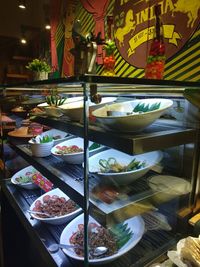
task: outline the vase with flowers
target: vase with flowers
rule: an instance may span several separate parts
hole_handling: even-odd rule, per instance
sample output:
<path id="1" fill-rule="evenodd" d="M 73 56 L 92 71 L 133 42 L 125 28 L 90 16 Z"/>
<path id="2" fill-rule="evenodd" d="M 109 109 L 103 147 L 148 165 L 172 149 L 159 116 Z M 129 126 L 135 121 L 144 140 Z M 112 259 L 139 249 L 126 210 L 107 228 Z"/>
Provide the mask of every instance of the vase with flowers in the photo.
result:
<path id="1" fill-rule="evenodd" d="M 33 79 L 36 80 L 43 80 L 48 79 L 48 74 L 51 70 L 51 68 L 50 66 L 45 60 L 41 59 L 33 59 L 31 62 L 30 61 L 26 67 L 28 69 L 32 71 L 33 71 Z"/>

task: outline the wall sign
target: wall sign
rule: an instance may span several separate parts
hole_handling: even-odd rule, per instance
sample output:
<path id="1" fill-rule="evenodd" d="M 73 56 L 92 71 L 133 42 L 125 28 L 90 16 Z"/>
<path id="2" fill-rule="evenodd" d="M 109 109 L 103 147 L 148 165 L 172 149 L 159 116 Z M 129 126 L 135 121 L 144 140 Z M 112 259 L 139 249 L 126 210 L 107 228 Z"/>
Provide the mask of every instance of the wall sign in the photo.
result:
<path id="1" fill-rule="evenodd" d="M 161 17 L 163 24 L 163 32 L 166 49 L 166 55 L 167 59 L 171 57 L 181 49 L 190 38 L 197 28 L 200 22 L 200 0 L 164 0 L 160 1 L 154 0 L 138 0 L 134 1 L 130 0 L 116 0 L 115 3 L 113 12 L 114 18 L 114 34 L 116 45 L 122 57 L 130 64 L 138 68 L 145 68 L 149 48 L 154 35 L 155 20 L 154 5 L 157 3 L 161 5 Z"/>

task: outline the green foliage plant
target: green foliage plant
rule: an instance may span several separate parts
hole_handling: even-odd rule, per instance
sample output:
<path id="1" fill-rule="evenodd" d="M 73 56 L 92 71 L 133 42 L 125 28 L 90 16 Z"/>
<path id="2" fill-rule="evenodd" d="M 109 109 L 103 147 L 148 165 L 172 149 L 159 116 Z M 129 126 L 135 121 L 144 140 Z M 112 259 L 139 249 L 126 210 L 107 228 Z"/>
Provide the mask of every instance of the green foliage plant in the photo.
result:
<path id="1" fill-rule="evenodd" d="M 37 59 L 33 59 L 31 62 L 30 61 L 26 67 L 28 69 L 32 71 L 41 72 L 45 72 L 49 73 L 51 70 L 51 68 L 49 64 L 44 60 Z"/>

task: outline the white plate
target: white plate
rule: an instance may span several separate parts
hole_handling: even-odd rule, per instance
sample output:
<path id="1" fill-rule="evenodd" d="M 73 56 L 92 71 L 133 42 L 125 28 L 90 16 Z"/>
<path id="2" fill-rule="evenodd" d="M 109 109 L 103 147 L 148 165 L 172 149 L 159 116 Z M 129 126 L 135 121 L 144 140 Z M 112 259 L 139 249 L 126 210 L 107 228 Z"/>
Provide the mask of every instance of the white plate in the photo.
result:
<path id="1" fill-rule="evenodd" d="M 78 101 L 71 103 L 66 103 L 60 106 L 59 107 L 63 113 L 64 114 L 68 116 L 72 121 L 82 121 L 83 119 L 83 99 L 82 101 Z M 103 106 L 106 104 L 108 104 L 113 102 L 118 98 L 114 97 L 103 97 L 101 102 L 97 104 L 94 103 L 89 100 L 89 106 L 90 112 L 94 111 L 94 110 Z"/>
<path id="2" fill-rule="evenodd" d="M 54 141 L 54 145 L 55 145 L 62 142 L 67 138 L 69 137 L 69 134 L 63 131 L 55 129 L 51 129 L 51 130 L 46 131 L 39 135 L 42 137 L 46 135 L 51 136 L 51 137 L 60 136 L 60 138 L 59 139 L 55 139 Z"/>
<path id="3" fill-rule="evenodd" d="M 124 184 L 122 185 L 128 184 L 145 175 L 151 168 L 162 160 L 162 152 L 160 151 L 155 151 L 142 154 L 133 156 L 124 153 L 114 149 L 109 149 L 98 153 L 94 155 L 89 158 L 89 171 L 93 173 L 97 173 L 100 177 L 104 179 L 105 182 L 110 182 L 120 184 Z M 107 160 L 111 157 L 116 159 L 118 163 L 122 164 L 123 165 L 127 165 L 135 158 L 137 159 L 136 160 L 141 162 L 145 161 L 145 166 L 137 170 L 130 171 L 126 172 L 114 173 L 105 173 L 101 172 L 99 162 L 100 159 L 104 159 Z"/>
<path id="4" fill-rule="evenodd" d="M 79 214 L 82 210 L 83 209 L 79 208 L 78 209 L 72 212 L 62 216 L 49 218 L 41 218 L 35 215 L 36 214 L 31 214 L 31 218 L 32 217 L 42 222 L 48 223 L 50 224 L 57 225 L 65 223 L 69 221 Z M 30 207 L 30 211 L 31 209 L 32 211 L 35 206 L 36 201 L 41 200 L 39 201 L 43 202 L 43 197 L 47 195 L 53 196 L 54 195 L 61 197 L 63 197 L 67 200 L 70 198 L 63 192 L 58 188 L 56 188 L 44 194 L 35 200 Z"/>
<path id="5" fill-rule="evenodd" d="M 189 193 L 191 190 L 191 184 L 186 180 L 185 179 L 173 176 L 165 175 L 156 175 L 149 178 L 148 183 L 151 189 L 152 189 L 155 191 L 161 191 L 165 193 L 165 194 L 174 195 L 181 195 Z"/>
<path id="6" fill-rule="evenodd" d="M 156 99 L 144 99 L 128 101 L 120 103 L 110 104 L 112 105 L 107 105 L 92 112 L 92 113 L 97 119 L 100 123 L 103 128 L 115 130 L 122 132 L 136 132 L 142 130 L 151 124 L 163 114 L 165 110 L 169 108 L 173 105 L 173 101 L 169 99 Z M 149 104 L 151 105 L 156 103 L 160 103 L 160 108 L 156 110 L 148 112 L 131 114 L 130 115 L 120 115 L 120 111 L 122 113 L 132 112 L 135 107 L 136 107 L 138 103 L 144 103 L 145 105 Z M 108 116 L 107 114 L 108 111 L 112 112 L 116 115 Z"/>
<path id="7" fill-rule="evenodd" d="M 129 241 L 122 247 L 120 248 L 116 254 L 102 258 L 98 259 L 93 259 L 89 260 L 90 263 L 95 264 L 101 264 L 109 262 L 114 260 L 126 253 L 131 249 L 139 242 L 143 235 L 145 227 L 144 228 L 144 223 L 143 219 L 139 216 L 135 216 L 135 217 L 128 219 L 123 224 L 127 223 L 129 228 L 132 230 L 133 234 Z M 83 224 L 84 220 L 83 214 L 81 214 L 68 224 L 64 229 L 61 235 L 60 239 L 60 243 L 65 244 L 70 244 L 70 238 L 74 232 L 78 231 L 78 224 Z M 79 257 L 74 251 L 73 249 L 63 249 L 64 253 L 68 255 L 68 256 L 77 260 L 79 260 L 83 261 L 84 259 L 83 257 Z M 89 222 L 94 222 L 98 224 L 92 217 L 89 217 Z"/>
<path id="8" fill-rule="evenodd" d="M 24 168 L 16 173 L 12 176 L 11 181 L 12 183 L 25 189 L 31 189 L 29 190 L 34 189 L 39 187 L 34 183 L 32 182 L 26 183 L 19 183 L 16 181 L 16 177 L 17 178 L 21 176 L 26 176 L 28 175 L 29 177 L 36 173 L 40 173 L 32 166 L 27 166 L 29 167 Z"/>
<path id="9" fill-rule="evenodd" d="M 65 141 L 61 143 L 58 143 L 60 144 L 55 146 L 51 149 L 51 153 L 55 156 L 60 158 L 69 163 L 74 164 L 81 164 L 84 160 L 84 152 L 82 151 L 83 152 L 72 153 L 68 153 L 63 155 L 59 154 L 56 153 L 57 148 L 55 147 L 60 146 L 70 146 L 75 145 L 79 147 L 80 148 L 84 149 L 84 142 L 83 138 L 77 137 L 78 138 L 73 138 Z M 92 153 L 93 154 L 103 148 L 101 147 L 96 149 L 90 151 L 90 155 Z M 90 141 L 89 142 L 89 146 L 90 146 L 94 143 Z"/>

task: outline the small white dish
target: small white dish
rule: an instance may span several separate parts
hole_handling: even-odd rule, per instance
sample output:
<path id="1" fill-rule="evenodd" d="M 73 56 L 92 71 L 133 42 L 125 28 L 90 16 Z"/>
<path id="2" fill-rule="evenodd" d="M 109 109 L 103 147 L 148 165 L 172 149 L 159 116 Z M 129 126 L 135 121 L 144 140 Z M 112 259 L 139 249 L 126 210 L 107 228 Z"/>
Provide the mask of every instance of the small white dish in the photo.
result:
<path id="1" fill-rule="evenodd" d="M 14 185 L 16 185 L 25 189 L 31 190 L 39 187 L 35 184 L 36 183 L 30 182 L 23 183 L 16 180 L 19 179 L 17 178 L 24 177 L 29 179 L 33 178 L 32 177 L 35 173 L 39 173 L 33 166 L 29 166 L 25 168 L 24 168 L 16 173 L 12 176 L 11 181 Z"/>
<path id="2" fill-rule="evenodd" d="M 31 216 L 32 217 L 37 220 L 42 222 L 51 224 L 56 225 L 62 224 L 67 222 L 69 221 L 79 214 L 82 210 L 81 208 L 77 208 L 76 210 L 72 212 L 61 216 L 57 216 L 48 218 L 44 218 L 40 217 L 35 214 L 32 213 Z M 36 204 L 39 200 L 42 204 L 43 202 L 43 198 L 47 196 L 54 196 L 63 197 L 67 200 L 70 198 L 63 192 L 58 188 L 56 188 L 44 194 L 35 200 L 30 207 L 30 210 L 33 210 Z"/>
<path id="3" fill-rule="evenodd" d="M 124 224 L 127 224 L 127 226 L 133 233 L 132 237 L 130 238 L 128 242 L 119 249 L 118 252 L 110 256 L 105 256 L 107 257 L 92 259 L 88 261 L 92 264 L 101 264 L 110 262 L 118 258 L 129 251 L 131 249 L 139 242 L 143 235 L 145 229 L 143 220 L 140 216 L 136 216 L 131 218 L 124 221 Z M 61 235 L 60 239 L 60 243 L 63 244 L 70 244 L 70 238 L 78 229 L 78 225 L 83 224 L 84 222 L 84 216 L 85 215 L 81 214 L 68 224 L 64 229 Z M 77 260 L 83 261 L 84 259 L 83 257 L 79 257 L 74 251 L 73 249 L 69 250 L 70 249 L 63 249 L 64 253 L 70 257 Z M 95 223 L 99 225 L 99 223 L 94 219 L 90 216 L 89 218 L 89 222 L 91 223 Z"/>
<path id="4" fill-rule="evenodd" d="M 79 164 L 83 163 L 84 159 L 84 142 L 83 138 L 78 137 L 76 138 L 72 138 L 61 143 L 60 143 L 52 148 L 51 151 L 51 152 L 54 156 L 58 157 L 71 164 Z M 76 146 L 83 150 L 80 152 L 70 153 L 60 154 L 56 152 L 59 150 L 59 146 L 61 148 L 65 146 Z M 103 146 L 99 147 L 101 148 L 97 148 L 91 151 L 90 150 L 90 155 L 100 150 Z M 89 147 L 94 143 L 90 141 L 89 141 Z"/>
<path id="5" fill-rule="evenodd" d="M 118 103 L 107 105 L 92 112 L 93 116 L 95 116 L 103 128 L 120 131 L 121 132 L 135 132 L 140 131 L 144 129 L 151 124 L 157 119 L 169 108 L 173 105 L 173 101 L 169 99 L 162 99 L 152 98 L 150 99 L 146 99 L 134 100 Z M 150 106 L 154 104 L 157 104 L 160 103 L 160 105 L 158 109 L 152 111 L 140 113 L 132 113 L 135 107 L 139 104 L 145 104 L 145 108 L 148 104 Z"/>
<path id="6" fill-rule="evenodd" d="M 30 148 L 33 156 L 38 157 L 45 157 L 51 155 L 51 148 L 53 147 L 54 143 L 54 141 L 53 140 L 49 142 L 44 143 L 34 142 L 34 139 L 33 138 L 28 141 L 29 145 L 30 143 Z M 35 139 L 41 138 L 40 137 L 40 135 L 37 135 Z"/>
<path id="7" fill-rule="evenodd" d="M 145 175 L 151 168 L 162 160 L 163 155 L 161 151 L 155 151 L 133 156 L 124 153 L 117 150 L 112 149 L 108 149 L 108 150 L 103 151 L 96 154 L 90 157 L 89 158 L 89 171 L 92 173 L 96 173 L 102 178 L 104 182 L 110 182 L 115 184 L 125 185 L 131 183 L 137 179 Z M 125 172 L 121 172 L 111 173 L 102 172 L 100 168 L 99 162 L 101 159 L 106 160 L 110 159 L 108 158 L 114 158 L 119 164 L 127 166 L 133 159 L 135 159 L 141 163 L 144 162 L 145 166 L 135 170 Z"/>

